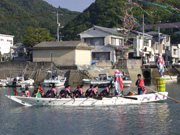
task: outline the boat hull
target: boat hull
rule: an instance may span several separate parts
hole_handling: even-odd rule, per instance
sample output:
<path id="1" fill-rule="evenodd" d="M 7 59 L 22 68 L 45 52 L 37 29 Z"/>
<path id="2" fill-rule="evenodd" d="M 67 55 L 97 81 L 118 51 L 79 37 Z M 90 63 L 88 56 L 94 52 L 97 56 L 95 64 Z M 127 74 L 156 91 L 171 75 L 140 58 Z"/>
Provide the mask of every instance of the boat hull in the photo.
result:
<path id="1" fill-rule="evenodd" d="M 160 101 L 168 99 L 166 97 L 168 94 L 168 92 L 159 92 L 161 93 L 165 96 L 163 96 L 157 93 L 154 93 L 142 95 L 129 96 L 123 97 L 109 97 L 100 99 L 88 98 L 74 98 L 76 99 L 70 98 L 61 98 L 63 99 L 55 98 L 44 98 L 26 97 L 16 96 L 6 95 L 8 98 L 20 104 L 27 106 L 114 106 L 128 104 L 138 104 L 150 102 Z"/>
<path id="2" fill-rule="evenodd" d="M 54 80 L 52 79 L 48 79 L 43 81 L 43 86 L 45 87 L 49 87 L 51 83 L 55 84 L 56 87 L 61 87 L 59 88 L 64 87 L 64 84 L 66 80 L 66 78 L 62 78 L 64 79 L 58 79 Z"/>
<path id="3" fill-rule="evenodd" d="M 89 84 L 98 85 L 102 87 L 104 86 L 105 87 L 110 83 L 114 84 L 114 82 L 108 81 L 92 81 L 89 79 L 83 79 L 84 84 L 88 84 L 91 85 Z M 133 83 L 132 82 L 131 80 L 123 80 L 123 87 L 126 88 L 131 87 L 129 86 Z"/>

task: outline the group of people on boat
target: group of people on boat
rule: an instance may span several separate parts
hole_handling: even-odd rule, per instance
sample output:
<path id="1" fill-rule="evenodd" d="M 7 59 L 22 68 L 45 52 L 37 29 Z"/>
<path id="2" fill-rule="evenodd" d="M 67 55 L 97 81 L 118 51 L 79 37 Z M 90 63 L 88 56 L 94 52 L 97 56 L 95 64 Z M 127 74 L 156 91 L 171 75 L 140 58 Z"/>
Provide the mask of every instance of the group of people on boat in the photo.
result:
<path id="1" fill-rule="evenodd" d="M 54 83 L 50 84 L 50 89 L 45 93 L 44 94 L 44 90 L 41 85 L 40 83 L 37 88 L 33 91 L 32 95 L 31 95 L 28 87 L 26 87 L 24 93 L 26 94 L 23 96 L 27 97 L 31 97 L 42 98 L 40 97 L 49 98 L 53 98 L 57 97 L 62 98 L 79 98 L 83 96 L 86 97 L 96 98 L 97 97 L 108 97 L 108 96 L 112 94 L 110 94 L 110 90 L 112 86 L 112 84 L 108 84 L 106 88 L 104 89 L 99 93 L 98 90 L 98 85 L 95 85 L 95 87 L 92 83 L 90 86 L 86 91 L 87 92 L 83 92 L 84 86 L 85 85 L 78 85 L 74 91 L 72 93 L 71 90 L 71 86 L 69 85 L 65 86 L 64 90 L 63 88 L 58 94 L 56 89 L 56 87 Z M 123 87 L 122 78 L 123 74 L 120 73 L 119 70 L 116 70 L 115 74 L 114 72 L 114 95 L 117 96 L 123 96 Z M 138 74 L 137 77 L 136 85 L 138 90 L 138 95 L 145 94 L 146 92 L 144 85 L 144 82 L 142 78 L 141 80 L 141 74 Z M 17 90 L 14 90 L 15 95 L 19 95 L 17 93 Z"/>
<path id="2" fill-rule="evenodd" d="M 78 85 L 76 89 L 72 92 L 70 90 L 70 85 L 67 85 L 64 89 L 63 88 L 60 92 L 58 96 L 61 98 L 66 98 L 70 97 L 79 98 L 83 96 L 88 97 L 94 97 L 92 98 L 99 97 L 105 97 L 109 96 L 110 92 L 111 84 L 108 84 L 108 85 L 102 92 L 98 93 L 98 85 L 94 86 L 91 84 L 89 88 L 85 91 L 87 92 L 83 92 L 84 86 L 85 85 Z"/>
<path id="3" fill-rule="evenodd" d="M 72 86 L 68 85 L 57 94 L 56 86 L 53 83 L 50 89 L 45 93 L 44 92 L 44 91 L 40 84 L 39 84 L 37 88 L 33 91 L 32 95 L 31 95 L 29 90 L 27 86 L 25 89 L 25 95 L 23 96 L 27 97 L 31 97 L 42 98 L 40 97 L 47 98 L 53 98 L 57 97 L 62 98 L 79 98 L 83 96 L 88 97 L 94 97 L 92 98 L 99 97 L 106 97 L 110 95 L 110 92 L 111 84 L 108 84 L 108 85 L 104 90 L 99 93 L 98 92 L 98 85 L 94 86 L 91 84 L 89 88 L 88 88 L 85 93 L 83 92 L 84 86 L 85 85 L 78 85 L 76 89 L 72 92 L 70 91 L 71 87 Z"/>

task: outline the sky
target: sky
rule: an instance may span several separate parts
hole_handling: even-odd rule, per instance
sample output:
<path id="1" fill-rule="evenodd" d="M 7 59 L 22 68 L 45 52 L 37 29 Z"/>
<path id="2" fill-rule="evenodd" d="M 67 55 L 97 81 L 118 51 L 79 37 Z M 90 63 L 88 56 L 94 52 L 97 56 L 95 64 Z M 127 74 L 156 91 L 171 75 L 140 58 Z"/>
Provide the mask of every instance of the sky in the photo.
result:
<path id="1" fill-rule="evenodd" d="M 91 5 L 91 3 L 95 1 L 96 0 L 43 0 L 49 3 L 55 7 L 58 7 L 59 6 L 63 8 L 66 8 L 72 11 L 76 11 L 83 12 L 83 10 L 84 10 Z"/>

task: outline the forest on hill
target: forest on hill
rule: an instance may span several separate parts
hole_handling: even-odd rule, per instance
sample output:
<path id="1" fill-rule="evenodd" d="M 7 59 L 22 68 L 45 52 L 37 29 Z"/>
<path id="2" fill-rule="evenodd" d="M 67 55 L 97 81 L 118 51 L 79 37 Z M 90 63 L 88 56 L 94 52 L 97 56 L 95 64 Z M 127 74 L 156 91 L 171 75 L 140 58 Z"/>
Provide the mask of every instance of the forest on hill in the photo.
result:
<path id="1" fill-rule="evenodd" d="M 26 32 L 29 27 L 40 28 L 45 28 L 49 30 L 50 30 L 51 36 L 56 38 L 56 29 L 57 25 L 56 20 L 56 16 L 55 12 L 59 11 L 58 12 L 62 15 L 59 16 L 59 20 L 61 24 L 61 26 L 66 24 L 71 20 L 75 18 L 75 17 L 81 13 L 77 12 L 74 12 L 60 7 L 56 8 L 46 2 L 42 0 L 0 0 L 0 32 L 1 34 L 5 34 L 14 35 L 15 37 L 15 43 L 20 42 L 22 42 L 23 38 L 23 36 Z"/>
<path id="2" fill-rule="evenodd" d="M 129 27 L 131 26 L 135 29 L 138 30 L 142 27 L 143 13 L 145 17 L 145 24 L 157 24 L 162 23 L 179 22 L 180 20 L 180 1 L 174 0 L 148 0 L 144 1 L 138 0 L 97 0 L 88 7 L 84 12 L 80 14 L 74 19 L 67 24 L 62 31 L 62 32 L 64 36 L 64 40 L 78 40 L 79 38 L 77 35 L 81 32 L 93 26 L 94 25 L 102 26 L 110 28 L 115 27 L 124 27 L 127 20 Z M 170 34 L 172 38 L 174 43 L 180 42 L 179 37 L 179 35 L 173 33 L 173 30 L 171 29 L 166 30 L 162 29 L 162 33 L 163 32 L 167 34 Z M 124 18 L 126 18 L 125 22 Z M 132 22 L 129 21 L 131 20 Z"/>

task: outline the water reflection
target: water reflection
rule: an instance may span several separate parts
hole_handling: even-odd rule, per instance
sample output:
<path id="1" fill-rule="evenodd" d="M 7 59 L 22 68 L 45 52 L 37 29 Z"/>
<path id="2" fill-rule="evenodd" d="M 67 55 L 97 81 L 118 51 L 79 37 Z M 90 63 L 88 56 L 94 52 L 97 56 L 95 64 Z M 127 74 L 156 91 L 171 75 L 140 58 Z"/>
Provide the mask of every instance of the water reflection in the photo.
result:
<path id="1" fill-rule="evenodd" d="M 30 134 L 37 135 L 41 134 L 45 135 L 68 134 L 78 135 L 83 134 L 94 135 L 94 134 L 98 135 L 121 134 L 137 134 L 139 135 L 144 134 L 148 135 L 157 134 L 179 134 L 180 130 L 179 127 L 180 121 L 179 114 L 180 110 L 180 106 L 169 100 L 165 102 L 157 103 L 153 103 L 138 105 L 127 105 L 108 107 L 25 107 L 18 104 L 8 99 L 4 95 L 8 94 L 12 94 L 12 89 L 8 88 L 2 88 L 0 94 L 0 133 L 2 135 L 11 135 L 15 134 L 19 135 L 24 134 Z M 170 82 L 165 86 L 171 97 L 179 99 L 180 92 L 179 89 L 179 85 L 175 82 Z M 151 87 L 156 87 L 152 83 L 151 81 Z M 126 89 L 127 91 L 131 89 Z"/>

